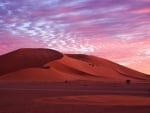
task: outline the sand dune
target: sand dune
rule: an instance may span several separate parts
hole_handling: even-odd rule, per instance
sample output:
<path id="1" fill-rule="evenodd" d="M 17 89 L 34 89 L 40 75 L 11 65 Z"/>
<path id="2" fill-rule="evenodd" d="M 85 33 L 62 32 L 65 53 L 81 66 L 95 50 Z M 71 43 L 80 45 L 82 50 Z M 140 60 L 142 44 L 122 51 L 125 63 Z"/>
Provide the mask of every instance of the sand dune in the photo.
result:
<path id="1" fill-rule="evenodd" d="M 39 49 L 33 49 L 27 48 L 25 49 L 19 49 L 17 50 L 4 55 L 0 56 L 0 75 L 6 74 L 12 72 L 22 69 L 26 68 L 35 67 L 42 67 L 45 63 L 58 59 L 62 58 L 63 56 L 62 54 L 54 50 L 38 48 Z"/>
<path id="2" fill-rule="evenodd" d="M 48 65 L 53 67 L 54 68 L 59 71 L 68 74 L 69 72 L 72 76 L 73 75 L 86 78 L 87 80 L 91 80 L 106 81 L 104 80 L 111 81 L 124 81 L 127 79 L 133 80 L 136 81 L 140 81 L 149 80 L 150 76 L 144 74 L 130 69 L 120 65 L 107 60 L 106 59 L 100 58 L 94 56 L 82 55 L 85 57 L 83 57 L 80 55 L 71 55 L 73 56 L 68 55 L 64 55 L 64 56 L 61 60 L 53 61 L 55 62 L 50 62 Z M 71 57 L 74 56 L 76 57 Z"/>
<path id="3" fill-rule="evenodd" d="M 147 75 L 125 67 L 105 59 L 96 57 L 94 56 L 78 54 L 68 54 L 64 55 L 54 50 L 44 49 L 20 49 L 13 52 L 0 56 L 0 76 L 1 74 L 0 80 L 14 80 L 23 81 L 21 80 L 28 81 L 53 81 L 78 80 L 99 81 L 111 82 L 116 81 L 124 81 L 128 79 L 138 82 L 149 82 L 150 80 L 150 76 Z"/>

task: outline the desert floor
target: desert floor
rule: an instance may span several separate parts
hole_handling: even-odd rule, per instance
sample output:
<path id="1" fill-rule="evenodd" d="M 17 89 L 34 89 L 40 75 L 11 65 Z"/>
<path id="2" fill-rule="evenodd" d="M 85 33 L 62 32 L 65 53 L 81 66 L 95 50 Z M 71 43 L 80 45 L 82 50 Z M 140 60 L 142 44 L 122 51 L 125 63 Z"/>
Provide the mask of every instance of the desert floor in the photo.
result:
<path id="1" fill-rule="evenodd" d="M 80 81 L 77 81 L 73 82 L 66 82 L 68 83 L 62 82 L 53 83 L 47 82 L 0 82 L 0 113 L 150 113 L 150 83 L 133 83 L 129 84 L 123 83 L 112 83 L 94 82 Z"/>

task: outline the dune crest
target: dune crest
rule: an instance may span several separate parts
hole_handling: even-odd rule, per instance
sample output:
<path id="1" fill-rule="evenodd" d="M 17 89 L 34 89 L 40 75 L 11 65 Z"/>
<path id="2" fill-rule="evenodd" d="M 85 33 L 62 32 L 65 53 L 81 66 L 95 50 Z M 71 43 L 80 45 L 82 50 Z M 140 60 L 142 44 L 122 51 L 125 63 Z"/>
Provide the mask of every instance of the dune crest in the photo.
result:
<path id="1" fill-rule="evenodd" d="M 23 49 L 19 49 L 15 51 L 5 54 L 0 56 L 0 75 L 6 74 L 12 72 L 22 69 L 34 67 L 41 67 L 48 62 L 53 61 L 59 59 L 63 57 L 63 53 L 62 55 L 61 53 L 54 50 L 49 49 L 37 48 L 25 48 Z"/>

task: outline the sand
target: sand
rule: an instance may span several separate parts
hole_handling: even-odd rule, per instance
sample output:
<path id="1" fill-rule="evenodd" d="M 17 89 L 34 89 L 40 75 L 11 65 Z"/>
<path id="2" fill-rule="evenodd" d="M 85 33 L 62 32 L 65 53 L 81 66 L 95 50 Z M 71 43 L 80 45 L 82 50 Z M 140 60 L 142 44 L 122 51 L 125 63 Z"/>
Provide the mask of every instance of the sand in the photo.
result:
<path id="1" fill-rule="evenodd" d="M 60 52 L 54 50 L 38 48 L 36 49 L 28 48 L 30 49 L 21 49 L 8 53 L 4 55 L 0 56 L 0 113 L 150 113 L 150 76 L 117 64 L 106 59 L 100 58 L 95 56 L 78 54 L 64 54 Z M 126 83 L 128 79 L 130 82 Z"/>
<path id="2" fill-rule="evenodd" d="M 35 68 L 40 68 L 45 64 L 48 62 L 53 61 L 57 59 L 59 59 L 63 57 L 63 53 L 62 55 L 61 53 L 54 50 L 49 49 L 37 48 L 25 48 L 23 49 L 19 49 L 6 54 L 0 56 L 0 75 L 2 75 L 13 72 L 23 69 L 28 68 L 37 67 Z"/>
<path id="3" fill-rule="evenodd" d="M 51 83 L 47 82 L 32 82 L 26 83 L 28 82 L 21 83 L 17 82 L 5 83 L 7 82 L 0 83 L 0 113 L 92 113 L 129 113 L 149 113 L 150 111 L 150 84 L 146 83 L 142 84 L 130 84 L 130 85 L 118 83 L 105 83 L 86 81 L 73 81 L 75 82 L 70 82 L 66 83 L 62 82 L 55 82 Z"/>
<path id="4" fill-rule="evenodd" d="M 42 81 L 59 82 L 67 80 L 71 81 L 78 80 L 98 81 L 113 82 L 125 82 L 126 80 L 130 80 L 133 82 L 150 82 L 150 76 L 136 71 L 120 65 L 105 59 L 93 56 L 88 55 L 74 54 L 64 54 L 54 50 L 48 49 L 37 49 L 27 48 L 25 49 L 21 49 L 8 53 L 4 55 L 0 56 L 0 81 L 4 80 L 15 81 Z"/>

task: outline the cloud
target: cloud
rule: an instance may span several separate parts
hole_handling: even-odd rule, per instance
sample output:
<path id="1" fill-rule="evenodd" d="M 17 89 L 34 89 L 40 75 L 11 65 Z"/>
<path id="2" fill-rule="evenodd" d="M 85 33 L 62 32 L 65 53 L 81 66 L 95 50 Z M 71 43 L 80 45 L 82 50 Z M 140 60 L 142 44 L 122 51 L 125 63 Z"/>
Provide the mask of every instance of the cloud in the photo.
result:
<path id="1" fill-rule="evenodd" d="M 138 60 L 147 59 L 148 51 L 149 47 L 150 29 L 150 10 L 149 8 L 150 4 L 150 0 L 106 0 L 103 1 L 93 0 L 31 0 L 5 0 L 0 2 L 0 46 L 4 49 L 0 49 L 1 54 L 7 51 L 18 48 L 23 47 L 46 47 L 55 49 L 63 52 L 76 53 L 81 53 L 97 55 L 104 57 L 117 62 L 131 61 L 132 62 L 134 58 Z"/>
<path id="2" fill-rule="evenodd" d="M 150 8 L 145 8 L 141 9 L 134 10 L 131 12 L 138 14 L 149 14 L 150 12 Z"/>

